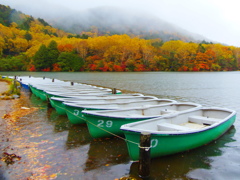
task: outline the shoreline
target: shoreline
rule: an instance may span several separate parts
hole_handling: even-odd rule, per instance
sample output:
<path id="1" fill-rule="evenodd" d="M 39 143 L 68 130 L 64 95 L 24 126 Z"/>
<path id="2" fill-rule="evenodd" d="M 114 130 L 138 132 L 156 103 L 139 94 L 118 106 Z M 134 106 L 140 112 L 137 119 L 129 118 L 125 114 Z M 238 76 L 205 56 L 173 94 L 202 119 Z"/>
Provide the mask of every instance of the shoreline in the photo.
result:
<path id="1" fill-rule="evenodd" d="M 8 83 L 4 81 L 0 81 L 0 94 L 4 93 L 5 92 L 9 89 L 9 87 Z"/>
<path id="2" fill-rule="evenodd" d="M 14 100 L 8 100 L 0 99 L 0 135 L 1 139 L 0 150 L 0 161 L 1 159 L 0 165 L 3 169 L 4 170 L 0 169 L 0 179 L 5 178 L 1 175 L 2 173 L 1 171 L 5 170 L 5 166 L 2 165 L 6 164 L 3 162 L 4 157 L 4 153 L 6 152 L 8 144 L 9 139 L 8 138 L 8 133 L 9 135 L 8 128 L 8 124 L 6 119 L 7 115 L 11 113 L 13 110 L 13 108 Z M 6 82 L 0 81 L 0 95 L 8 90 L 8 85 Z"/>
<path id="3" fill-rule="evenodd" d="M 13 101 L 11 100 L 6 100 L 0 99 L 0 123 L 2 126 L 3 120 L 3 116 L 11 111 L 11 108 L 13 104 Z M 7 91 L 8 89 L 8 83 L 3 81 L 0 81 L 0 94 L 1 94 Z"/>

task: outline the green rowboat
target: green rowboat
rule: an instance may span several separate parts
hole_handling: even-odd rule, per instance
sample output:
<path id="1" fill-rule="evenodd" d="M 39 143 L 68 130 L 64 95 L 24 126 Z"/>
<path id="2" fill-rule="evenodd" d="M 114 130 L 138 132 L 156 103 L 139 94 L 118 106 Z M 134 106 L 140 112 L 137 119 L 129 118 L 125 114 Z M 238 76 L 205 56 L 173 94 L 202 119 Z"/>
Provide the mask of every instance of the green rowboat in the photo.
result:
<path id="1" fill-rule="evenodd" d="M 124 109 L 132 108 L 137 107 L 144 107 L 149 106 L 164 105 L 169 104 L 176 103 L 176 101 L 167 99 L 155 99 L 155 97 L 151 96 L 144 96 L 136 100 L 131 102 L 119 103 L 101 103 L 97 104 L 93 102 L 91 102 L 88 104 L 82 104 L 64 102 L 65 108 L 69 121 L 73 124 L 79 124 L 86 123 L 83 117 L 82 112 L 84 110 L 97 110 Z"/>
<path id="2" fill-rule="evenodd" d="M 71 95 L 72 96 L 77 95 L 94 94 L 96 95 L 101 94 L 108 94 L 112 93 L 112 90 L 108 88 L 99 87 L 87 85 L 82 85 L 80 84 L 72 86 L 68 84 L 67 86 L 66 83 L 67 82 L 58 82 L 60 83 L 50 84 L 39 84 L 29 85 L 30 88 L 33 93 L 34 94 L 41 99 L 41 100 L 46 101 L 53 96 L 66 96 L 66 97 Z M 116 94 L 121 94 L 121 91 L 117 90 L 116 89 Z"/>
<path id="3" fill-rule="evenodd" d="M 176 114 L 173 116 L 158 118 L 122 125 L 121 129 L 124 133 L 126 140 L 130 157 L 134 161 L 139 160 L 139 147 L 140 133 L 147 132 L 151 134 L 151 147 L 150 152 L 151 158 L 168 155 L 185 151 L 193 149 L 204 145 L 218 138 L 228 130 L 233 124 L 236 118 L 236 112 L 232 110 L 220 108 L 201 108 L 201 109 L 190 112 L 180 114 Z"/>
<path id="4" fill-rule="evenodd" d="M 105 137 L 109 137 L 113 135 L 123 135 L 123 133 L 120 129 L 121 126 L 125 124 L 154 118 L 168 115 L 172 113 L 177 113 L 181 112 L 192 111 L 201 107 L 201 105 L 193 103 L 167 103 L 169 104 L 164 103 L 166 104 L 154 105 L 153 105 L 146 107 L 127 109 L 123 109 L 103 111 L 85 111 L 87 110 L 82 111 L 83 117 L 86 120 L 89 131 L 92 137 L 96 138 Z"/>
<path id="5" fill-rule="evenodd" d="M 89 103 L 89 101 L 94 101 L 94 103 L 101 101 L 108 100 L 108 99 L 114 101 L 120 99 L 124 100 L 129 99 L 137 99 L 134 97 L 141 97 L 144 95 L 140 94 L 120 94 L 102 95 L 81 95 L 77 95 L 70 94 L 70 96 L 68 97 L 54 97 L 54 96 L 49 99 L 51 106 L 56 109 L 57 113 L 61 115 L 66 115 L 65 104 L 64 106 L 63 102 L 74 102 L 83 104 L 85 101 L 85 103 Z"/>

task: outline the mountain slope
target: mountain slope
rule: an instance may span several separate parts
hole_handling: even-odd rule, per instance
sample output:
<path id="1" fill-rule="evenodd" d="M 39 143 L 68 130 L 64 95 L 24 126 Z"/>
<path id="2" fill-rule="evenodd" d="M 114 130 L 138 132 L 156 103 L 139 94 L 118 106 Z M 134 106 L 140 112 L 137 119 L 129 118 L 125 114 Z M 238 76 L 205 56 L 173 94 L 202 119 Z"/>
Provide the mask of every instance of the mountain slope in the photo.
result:
<path id="1" fill-rule="evenodd" d="M 147 39 L 161 38 L 163 41 L 176 40 L 182 40 L 187 42 L 192 41 L 201 41 L 205 39 L 204 37 L 191 33 L 190 33 L 185 30 L 175 26 L 156 17 L 147 14 L 143 14 L 139 12 L 132 12 L 121 9 L 109 7 L 100 7 L 98 8 L 90 9 L 85 11 L 77 12 L 72 12 L 64 13 L 64 17 L 63 15 L 53 18 L 45 19 L 49 22 L 55 27 L 60 28 L 64 30 L 69 32 L 78 34 L 84 31 L 91 31 L 91 27 L 95 26 L 98 30 L 98 35 L 110 34 L 108 35 L 118 34 L 139 35 Z"/>

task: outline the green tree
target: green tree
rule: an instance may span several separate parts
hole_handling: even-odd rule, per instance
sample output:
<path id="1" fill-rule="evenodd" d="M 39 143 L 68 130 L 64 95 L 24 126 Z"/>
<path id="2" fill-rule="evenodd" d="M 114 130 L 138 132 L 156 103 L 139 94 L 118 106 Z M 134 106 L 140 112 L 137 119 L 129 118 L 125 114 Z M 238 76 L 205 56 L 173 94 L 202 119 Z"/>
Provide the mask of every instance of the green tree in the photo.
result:
<path id="1" fill-rule="evenodd" d="M 63 71 L 79 71 L 82 67 L 84 63 L 83 58 L 80 57 L 76 54 L 72 52 L 63 52 L 59 55 L 58 59 L 58 63 Z"/>
<path id="2" fill-rule="evenodd" d="M 129 72 L 130 71 L 134 71 L 134 70 L 136 66 L 135 62 L 133 61 L 135 60 L 130 59 L 128 61 L 127 59 L 126 66 Z"/>
<path id="3" fill-rule="evenodd" d="M 24 35 L 24 38 L 28 41 L 32 40 L 32 36 L 29 32 L 25 32 L 27 33 Z"/>
<path id="4" fill-rule="evenodd" d="M 0 59 L 0 71 L 21 71 L 26 69 L 24 67 L 25 65 L 22 60 L 19 56 L 14 56 L 16 57 L 12 57 L 4 58 Z"/>
<path id="5" fill-rule="evenodd" d="M 58 46 L 56 41 L 52 40 L 49 44 L 47 48 L 48 52 L 47 56 L 48 60 L 49 67 L 52 69 L 52 65 L 56 63 L 57 63 L 58 59 L 59 53 L 57 46 Z"/>
<path id="6" fill-rule="evenodd" d="M 0 23 L 6 26 L 9 26 L 11 23 L 10 17 L 11 13 L 11 8 L 9 6 L 5 6 L 0 4 Z"/>
<path id="7" fill-rule="evenodd" d="M 46 26 L 50 26 L 50 27 L 52 26 L 48 24 L 44 19 L 39 18 L 37 19 L 42 25 Z"/>
<path id="8" fill-rule="evenodd" d="M 33 58 L 33 63 L 37 71 L 40 71 L 46 68 L 50 67 L 50 65 L 47 60 L 48 56 L 48 52 L 47 47 L 43 44 L 42 44 L 39 49 L 36 53 Z"/>
<path id="9" fill-rule="evenodd" d="M 14 56 L 16 57 L 12 57 L 10 62 L 11 66 L 11 70 L 14 71 L 18 71 L 27 70 L 25 69 L 24 68 L 25 64 L 23 62 L 20 56 Z"/>
<path id="10" fill-rule="evenodd" d="M 0 71 L 10 71 L 11 69 L 11 67 L 8 59 L 4 58 L 0 59 Z"/>
<path id="11" fill-rule="evenodd" d="M 206 50 L 204 46 L 200 43 L 198 46 L 198 50 L 196 51 L 203 53 L 205 53 Z"/>
<path id="12" fill-rule="evenodd" d="M 35 21 L 33 20 L 35 19 L 31 16 L 29 17 L 27 17 L 19 27 L 24 30 L 29 30 L 31 26 L 31 22 Z"/>

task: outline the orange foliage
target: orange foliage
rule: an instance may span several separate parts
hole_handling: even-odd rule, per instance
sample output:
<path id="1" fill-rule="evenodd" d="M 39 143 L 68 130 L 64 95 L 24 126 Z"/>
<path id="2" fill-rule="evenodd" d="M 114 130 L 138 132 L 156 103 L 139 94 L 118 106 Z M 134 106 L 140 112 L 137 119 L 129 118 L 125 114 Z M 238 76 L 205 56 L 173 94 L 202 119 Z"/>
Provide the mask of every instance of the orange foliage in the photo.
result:
<path id="1" fill-rule="evenodd" d="M 144 65 L 143 64 L 139 64 L 135 66 L 137 67 L 133 70 L 140 72 L 143 71 L 146 71 L 146 69 Z"/>
<path id="2" fill-rule="evenodd" d="M 73 50 L 73 45 L 71 44 L 66 44 L 64 45 L 60 45 L 58 46 L 58 50 L 61 52 L 72 52 Z"/>
<path id="3" fill-rule="evenodd" d="M 43 72 L 49 72 L 50 71 L 50 67 L 42 69 Z"/>
<path id="4" fill-rule="evenodd" d="M 59 64 L 58 63 L 54 63 L 56 64 L 53 64 L 53 70 L 51 71 L 57 72 L 61 71 L 61 68 Z"/>
<path id="5" fill-rule="evenodd" d="M 97 55 L 94 55 L 90 57 L 92 58 L 90 59 L 95 60 L 101 60 L 102 58 Z"/>
<path id="6" fill-rule="evenodd" d="M 104 72 L 108 71 L 109 67 L 105 64 L 104 67 L 101 67 L 98 69 Z"/>
<path id="7" fill-rule="evenodd" d="M 91 71 L 95 71 L 97 68 L 96 64 L 89 64 L 89 68 Z"/>
<path id="8" fill-rule="evenodd" d="M 119 72 L 120 72 L 124 71 L 122 66 L 116 65 L 113 66 L 114 71 Z"/>
<path id="9" fill-rule="evenodd" d="M 29 70 L 31 72 L 35 72 L 36 70 L 35 66 L 32 64 L 31 63 Z"/>
<path id="10" fill-rule="evenodd" d="M 188 71 L 190 69 L 186 66 L 183 66 L 179 68 L 178 71 Z"/>
<path id="11" fill-rule="evenodd" d="M 195 65 L 192 70 L 193 71 L 199 71 L 199 67 L 198 69 Z"/>

